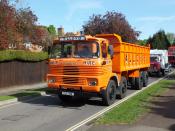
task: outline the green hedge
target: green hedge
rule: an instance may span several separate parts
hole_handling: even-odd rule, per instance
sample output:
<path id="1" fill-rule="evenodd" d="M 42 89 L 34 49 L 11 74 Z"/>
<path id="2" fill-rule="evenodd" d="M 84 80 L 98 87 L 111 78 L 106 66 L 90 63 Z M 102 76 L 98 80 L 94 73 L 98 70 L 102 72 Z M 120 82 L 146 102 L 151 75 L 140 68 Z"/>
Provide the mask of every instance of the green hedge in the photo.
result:
<path id="1" fill-rule="evenodd" d="M 40 61 L 44 60 L 48 58 L 48 53 L 46 52 L 32 52 L 20 50 L 2 50 L 4 51 L 0 51 L 0 62 L 7 61 L 17 60 L 22 61 L 34 61 L 32 62 Z"/>

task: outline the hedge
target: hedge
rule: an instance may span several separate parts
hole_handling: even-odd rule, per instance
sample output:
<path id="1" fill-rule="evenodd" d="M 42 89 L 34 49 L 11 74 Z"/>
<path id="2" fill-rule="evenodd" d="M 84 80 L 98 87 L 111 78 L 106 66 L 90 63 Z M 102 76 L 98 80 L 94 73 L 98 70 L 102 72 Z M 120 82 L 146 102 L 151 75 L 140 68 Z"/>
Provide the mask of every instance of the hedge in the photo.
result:
<path id="1" fill-rule="evenodd" d="M 7 61 L 17 60 L 22 61 L 29 61 L 33 62 L 42 61 L 48 58 L 48 53 L 46 52 L 32 52 L 21 50 L 2 50 L 4 51 L 0 51 L 0 62 Z"/>

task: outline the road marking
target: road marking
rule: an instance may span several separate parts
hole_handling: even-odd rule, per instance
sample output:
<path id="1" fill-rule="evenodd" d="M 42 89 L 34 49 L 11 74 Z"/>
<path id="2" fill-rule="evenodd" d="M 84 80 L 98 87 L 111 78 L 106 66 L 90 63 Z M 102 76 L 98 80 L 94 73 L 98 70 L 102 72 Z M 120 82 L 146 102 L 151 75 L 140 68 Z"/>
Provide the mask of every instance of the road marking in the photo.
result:
<path id="1" fill-rule="evenodd" d="M 116 107 L 120 104 L 124 102 L 134 96 L 148 88 L 155 84 L 164 79 L 168 76 L 174 73 L 175 71 L 172 72 L 168 74 L 162 78 L 159 79 L 153 82 L 146 87 L 141 90 L 136 91 L 128 96 L 124 98 L 123 99 L 116 102 L 110 106 L 109 106 L 105 108 L 93 115 L 87 118 L 73 126 L 65 130 L 68 131 L 73 131 L 84 125 L 89 122 L 102 115 L 106 112 L 110 110 L 115 107 Z"/>

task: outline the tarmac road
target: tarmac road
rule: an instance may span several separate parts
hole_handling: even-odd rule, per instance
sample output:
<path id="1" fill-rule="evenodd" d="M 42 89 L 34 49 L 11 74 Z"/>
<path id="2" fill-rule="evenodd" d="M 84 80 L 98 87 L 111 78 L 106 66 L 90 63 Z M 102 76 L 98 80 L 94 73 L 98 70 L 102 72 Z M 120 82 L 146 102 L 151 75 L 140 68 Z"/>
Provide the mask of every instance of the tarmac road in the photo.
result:
<path id="1" fill-rule="evenodd" d="M 9 107 L 6 107 L 0 108 L 0 131 L 63 131 L 83 120 L 92 115 L 105 108 L 107 106 L 103 106 L 100 100 L 100 99 L 80 100 L 75 100 L 68 104 L 64 104 L 59 100 L 57 96 L 42 96 L 30 101 L 21 101 L 21 103 L 16 104 Z M 149 79 L 149 83 L 151 83 L 155 81 L 160 78 L 156 78 L 150 77 Z M 127 93 L 128 95 L 134 92 L 135 92 L 135 90 L 131 90 L 129 88 Z"/>

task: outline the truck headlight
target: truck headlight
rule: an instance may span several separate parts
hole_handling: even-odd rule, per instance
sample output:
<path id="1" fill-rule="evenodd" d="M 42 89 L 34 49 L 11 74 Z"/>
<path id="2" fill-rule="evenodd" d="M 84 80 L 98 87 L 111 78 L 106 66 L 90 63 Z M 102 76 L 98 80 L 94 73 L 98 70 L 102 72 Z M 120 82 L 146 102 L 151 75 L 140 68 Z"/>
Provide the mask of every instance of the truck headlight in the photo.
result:
<path id="1" fill-rule="evenodd" d="M 48 83 L 55 83 L 56 81 L 56 79 L 54 78 L 49 78 L 48 81 Z"/>
<path id="2" fill-rule="evenodd" d="M 97 86 L 98 82 L 97 79 L 88 79 L 88 85 L 91 86 Z"/>

